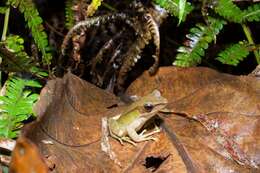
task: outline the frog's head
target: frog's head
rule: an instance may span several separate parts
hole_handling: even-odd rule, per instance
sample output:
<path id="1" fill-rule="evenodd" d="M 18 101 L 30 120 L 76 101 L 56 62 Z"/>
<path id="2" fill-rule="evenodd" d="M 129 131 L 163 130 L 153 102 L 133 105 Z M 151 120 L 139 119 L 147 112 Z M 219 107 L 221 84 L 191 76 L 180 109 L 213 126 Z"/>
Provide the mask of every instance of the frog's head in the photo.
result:
<path id="1" fill-rule="evenodd" d="M 153 111 L 159 111 L 164 108 L 165 108 L 165 107 L 168 102 L 168 100 L 162 96 L 159 90 L 154 90 L 153 92 L 145 96 L 140 100 L 142 100 L 144 109 L 148 112 Z"/>

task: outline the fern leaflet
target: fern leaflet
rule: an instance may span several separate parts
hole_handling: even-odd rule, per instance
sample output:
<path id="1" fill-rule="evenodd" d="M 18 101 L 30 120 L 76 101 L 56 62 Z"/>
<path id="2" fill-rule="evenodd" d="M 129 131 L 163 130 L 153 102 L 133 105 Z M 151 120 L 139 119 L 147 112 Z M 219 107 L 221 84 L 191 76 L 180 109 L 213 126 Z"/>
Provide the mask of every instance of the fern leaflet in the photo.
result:
<path id="1" fill-rule="evenodd" d="M 43 57 L 43 63 L 46 64 L 50 64 L 51 62 L 52 57 L 50 52 L 50 48 L 48 44 L 47 34 L 45 33 L 44 28 L 42 24 L 42 18 L 40 17 L 38 12 L 34 4 L 31 0 L 8 0 L 8 4 L 18 8 L 21 13 L 23 13 L 26 23 L 27 21 L 28 26 L 30 29 L 34 40 L 37 45 L 37 46 L 42 53 Z"/>
<path id="2" fill-rule="evenodd" d="M 221 16 L 225 18 L 230 21 L 237 23 L 241 23 L 247 21 L 251 22 L 254 21 L 260 21 L 260 3 L 249 6 L 246 10 L 242 10 L 233 3 L 232 0 L 219 0 L 218 3 L 219 4 L 215 7 L 215 11 Z"/>
<path id="3" fill-rule="evenodd" d="M 179 13 L 178 17 L 179 19 L 179 23 L 177 24 L 180 24 L 184 15 L 185 12 L 186 0 L 179 0 Z"/>
<path id="4" fill-rule="evenodd" d="M 184 67 L 194 66 L 201 62 L 201 58 L 203 57 L 205 53 L 205 49 L 209 48 L 208 47 L 208 44 L 214 40 L 216 36 L 220 31 L 223 27 L 223 26 L 226 22 L 225 21 L 213 18 L 209 18 L 208 21 L 209 21 L 209 25 L 208 26 L 201 24 L 197 24 L 197 26 L 191 29 L 190 32 L 191 33 L 186 36 L 188 38 L 189 44 L 188 46 L 183 46 L 178 49 L 178 53 L 174 62 L 173 65 Z"/>
<path id="5" fill-rule="evenodd" d="M 230 21 L 238 23 L 241 23 L 243 18 L 243 11 L 232 2 L 232 0 L 219 0 L 218 3 L 218 4 L 215 8 L 216 13 L 217 13 L 221 16 L 229 20 Z"/>
<path id="6" fill-rule="evenodd" d="M 246 42 L 242 42 L 240 43 L 234 44 L 230 46 L 218 54 L 218 56 L 219 57 L 215 58 L 224 64 L 226 64 L 236 66 L 238 65 L 240 61 L 241 61 L 249 55 L 249 44 Z"/>
<path id="7" fill-rule="evenodd" d="M 255 21 L 256 22 L 260 21 L 260 3 L 259 3 L 248 7 L 244 12 L 243 21 L 247 21 L 251 22 Z"/>
<path id="8" fill-rule="evenodd" d="M 154 0 L 154 2 L 166 10 L 171 14 L 179 18 L 179 24 L 181 20 L 182 21 L 185 21 L 187 15 L 193 10 L 193 6 L 189 2 L 185 2 L 185 4 L 183 4 L 183 0 Z"/>
<path id="9" fill-rule="evenodd" d="M 27 90 L 25 90 L 25 87 L 41 87 L 41 85 L 35 81 L 31 80 L 26 80 L 14 77 L 6 81 L 6 92 L 4 96 L 0 96 L 0 136 L 2 137 L 11 138 L 15 138 L 18 134 L 19 130 L 22 126 L 22 121 L 23 121 L 29 118 L 33 113 L 32 107 L 35 102 L 37 101 L 38 95 L 39 94 L 34 94 Z"/>
<path id="10" fill-rule="evenodd" d="M 16 35 L 12 35 L 7 37 L 7 38 L 0 48 L 0 56 L 2 57 L 3 61 L 1 64 L 1 68 L 12 72 L 29 72 L 38 76 L 39 77 L 43 77 L 48 75 L 48 74 L 37 67 L 36 66 L 36 65 L 27 54 L 24 49 L 23 42 L 24 44 L 24 40 L 20 37 Z"/>

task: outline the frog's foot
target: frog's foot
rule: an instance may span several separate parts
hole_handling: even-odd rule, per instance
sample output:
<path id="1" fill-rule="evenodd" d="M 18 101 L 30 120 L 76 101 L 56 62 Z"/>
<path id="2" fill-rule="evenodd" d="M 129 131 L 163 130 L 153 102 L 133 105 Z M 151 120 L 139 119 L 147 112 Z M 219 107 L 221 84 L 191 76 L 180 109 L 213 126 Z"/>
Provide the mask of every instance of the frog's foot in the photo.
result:
<path id="1" fill-rule="evenodd" d="M 112 137 L 120 142 L 121 145 L 124 145 L 123 140 L 122 138 L 118 137 L 119 136 L 112 134 L 114 133 L 110 133 L 111 137 Z"/>
<path id="2" fill-rule="evenodd" d="M 144 135 L 145 131 L 146 132 L 148 131 L 145 129 L 138 135 Z"/>

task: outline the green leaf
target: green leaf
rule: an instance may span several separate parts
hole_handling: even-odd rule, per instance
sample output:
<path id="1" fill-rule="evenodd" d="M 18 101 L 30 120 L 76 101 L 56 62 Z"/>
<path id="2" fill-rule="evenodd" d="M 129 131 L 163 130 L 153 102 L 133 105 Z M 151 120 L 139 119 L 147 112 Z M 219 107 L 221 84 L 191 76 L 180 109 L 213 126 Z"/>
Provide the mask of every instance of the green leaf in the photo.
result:
<path id="1" fill-rule="evenodd" d="M 193 6 L 188 2 L 185 1 L 187 0 L 152 0 L 161 7 L 168 11 L 170 14 L 175 16 L 179 18 L 179 24 L 180 22 L 181 21 L 185 21 L 187 15 L 193 10 Z"/>
<path id="2" fill-rule="evenodd" d="M 232 2 L 232 0 L 219 0 L 217 6 L 215 8 L 216 13 L 217 13 L 221 16 L 228 20 L 233 22 L 240 23 L 242 22 L 243 16 L 244 15 L 243 11 Z"/>
<path id="3" fill-rule="evenodd" d="M 200 63 L 202 58 L 205 54 L 205 51 L 208 47 L 209 43 L 210 43 L 214 40 L 216 36 L 220 31 L 223 27 L 223 26 L 226 22 L 222 20 L 214 18 L 209 17 L 208 19 L 209 25 L 199 24 L 196 25 L 196 27 L 190 29 L 190 33 L 186 36 L 188 45 L 179 47 L 178 52 L 179 52 L 176 57 L 176 59 L 173 63 L 173 65 L 184 67 L 195 66 Z"/>
<path id="4" fill-rule="evenodd" d="M 240 61 L 241 61 L 249 55 L 249 44 L 247 42 L 243 42 L 241 43 L 234 44 L 230 46 L 218 54 L 218 56 L 219 57 L 215 58 L 224 64 L 226 64 L 236 66 L 238 65 Z"/>
<path id="5" fill-rule="evenodd" d="M 39 83 L 35 81 L 31 80 L 25 80 L 20 78 L 14 77 L 13 77 L 6 81 L 6 93 L 4 96 L 0 96 L 0 137 L 3 137 L 12 138 L 16 137 L 19 132 L 19 129 L 23 126 L 22 121 L 27 120 L 30 116 L 34 115 L 32 110 L 33 104 L 37 101 L 38 97 L 38 94 L 33 94 L 31 91 L 25 90 L 25 87 L 40 87 Z"/>
<path id="6" fill-rule="evenodd" d="M 216 12 L 217 13 L 221 16 L 228 20 L 232 22 L 239 23 L 245 22 L 247 21 L 251 22 L 256 21 L 256 22 L 260 21 L 260 5 L 259 3 L 249 6 L 246 10 L 242 10 L 231 1 L 233 0 L 219 0 L 217 6 L 214 8 Z"/>
<path id="7" fill-rule="evenodd" d="M 246 21 L 253 22 L 253 21 L 257 22 L 260 21 L 260 3 L 259 3 L 248 7 L 244 12 L 243 19 L 241 20 Z"/>
<path id="8" fill-rule="evenodd" d="M 178 26 L 180 24 L 183 18 L 185 10 L 186 2 L 186 0 L 179 0 L 179 17 L 178 15 L 179 19 Z"/>
<path id="9" fill-rule="evenodd" d="M 20 0 L 22 1 L 14 0 L 8 0 L 8 3 L 16 8 L 18 7 L 19 11 L 23 14 L 26 22 L 31 31 L 33 38 L 37 46 L 41 52 L 43 57 L 43 63 L 47 65 L 49 65 L 51 62 L 52 57 L 50 51 L 51 50 L 49 46 L 47 35 L 44 30 L 44 28 L 42 24 L 43 20 L 42 19 L 39 15 L 39 13 L 34 4 L 32 0 Z"/>

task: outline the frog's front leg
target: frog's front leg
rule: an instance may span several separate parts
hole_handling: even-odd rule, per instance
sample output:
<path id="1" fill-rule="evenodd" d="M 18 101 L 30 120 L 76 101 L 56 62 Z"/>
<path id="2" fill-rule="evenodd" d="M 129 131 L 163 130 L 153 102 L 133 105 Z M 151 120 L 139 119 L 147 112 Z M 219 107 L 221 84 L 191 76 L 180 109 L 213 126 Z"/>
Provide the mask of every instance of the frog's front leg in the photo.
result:
<path id="1" fill-rule="evenodd" d="M 138 135 L 136 131 L 134 130 L 136 129 L 131 128 L 127 128 L 127 131 L 130 138 L 135 142 L 139 142 L 151 140 L 155 140 L 156 142 L 156 138 L 149 136 L 145 135 L 147 134 L 143 135 Z"/>
<path id="2" fill-rule="evenodd" d="M 141 123 L 142 125 L 144 120 L 145 122 L 145 119 L 141 118 L 135 121 L 130 125 L 126 128 L 128 135 L 134 142 L 140 142 L 150 140 L 156 140 L 156 138 L 150 136 L 156 133 L 159 133 L 160 131 L 160 129 L 156 126 L 155 130 L 152 131 L 152 132 L 144 134 L 147 131 L 145 130 L 143 131 L 139 134 L 137 134 L 136 130 L 140 125 Z"/>
<path id="3" fill-rule="evenodd" d="M 141 135 L 144 137 L 147 137 L 160 132 L 161 131 L 159 127 L 155 125 L 155 127 L 151 132 L 147 133 L 144 133 L 148 130 L 144 129 L 139 135 Z"/>

